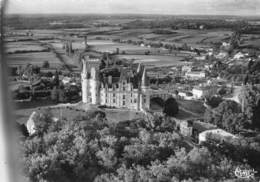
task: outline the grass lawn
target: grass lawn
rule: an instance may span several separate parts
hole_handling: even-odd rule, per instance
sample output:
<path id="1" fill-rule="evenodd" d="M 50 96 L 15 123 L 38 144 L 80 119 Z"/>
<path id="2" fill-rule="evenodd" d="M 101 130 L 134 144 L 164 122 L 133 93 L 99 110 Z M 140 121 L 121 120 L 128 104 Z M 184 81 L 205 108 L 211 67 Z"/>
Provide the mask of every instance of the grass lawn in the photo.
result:
<path id="1" fill-rule="evenodd" d="M 180 107 L 184 108 L 186 110 L 196 114 L 199 115 L 203 116 L 206 108 L 204 107 L 203 102 L 199 101 L 189 100 L 177 100 L 178 103 Z"/>

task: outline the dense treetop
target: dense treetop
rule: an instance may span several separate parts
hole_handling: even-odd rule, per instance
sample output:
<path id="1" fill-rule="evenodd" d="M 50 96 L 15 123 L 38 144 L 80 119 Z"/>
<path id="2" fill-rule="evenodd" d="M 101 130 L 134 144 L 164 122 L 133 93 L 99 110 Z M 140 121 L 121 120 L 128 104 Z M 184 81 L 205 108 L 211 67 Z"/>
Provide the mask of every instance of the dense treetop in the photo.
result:
<path id="1" fill-rule="evenodd" d="M 31 181 L 48 181 L 52 182 L 87 181 L 103 182 L 114 181 L 140 182 L 151 181 L 235 181 L 234 171 L 237 167 L 250 168 L 246 163 L 242 163 L 224 155 L 213 148 L 204 146 L 194 146 L 186 142 L 178 132 L 173 131 L 174 123 L 167 119 L 161 116 L 156 116 L 146 121 L 141 119 L 137 120 L 122 122 L 115 124 L 108 124 L 104 113 L 100 112 L 95 112 L 85 117 L 78 117 L 69 121 L 65 119 L 55 122 L 50 122 L 52 115 L 49 110 L 39 116 L 37 123 L 39 129 L 37 134 L 28 138 L 21 144 L 22 151 L 22 157 L 25 168 L 25 173 Z"/>

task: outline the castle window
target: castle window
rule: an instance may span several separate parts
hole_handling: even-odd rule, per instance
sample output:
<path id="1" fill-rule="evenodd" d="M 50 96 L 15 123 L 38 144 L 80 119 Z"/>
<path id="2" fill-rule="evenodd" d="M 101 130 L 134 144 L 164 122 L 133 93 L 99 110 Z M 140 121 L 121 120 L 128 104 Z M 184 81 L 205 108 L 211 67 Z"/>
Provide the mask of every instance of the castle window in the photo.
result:
<path id="1" fill-rule="evenodd" d="M 125 99 L 125 95 L 123 95 L 123 99 Z"/>
<path id="2" fill-rule="evenodd" d="M 134 99 L 134 103 L 138 102 L 136 101 L 138 100 Z"/>
<path id="3" fill-rule="evenodd" d="M 113 95 L 114 98 L 116 96 L 114 92 Z"/>
<path id="4" fill-rule="evenodd" d="M 113 103 L 116 103 L 115 99 L 113 99 Z"/>
<path id="5" fill-rule="evenodd" d="M 123 101 L 123 106 L 125 106 L 125 101 Z"/>

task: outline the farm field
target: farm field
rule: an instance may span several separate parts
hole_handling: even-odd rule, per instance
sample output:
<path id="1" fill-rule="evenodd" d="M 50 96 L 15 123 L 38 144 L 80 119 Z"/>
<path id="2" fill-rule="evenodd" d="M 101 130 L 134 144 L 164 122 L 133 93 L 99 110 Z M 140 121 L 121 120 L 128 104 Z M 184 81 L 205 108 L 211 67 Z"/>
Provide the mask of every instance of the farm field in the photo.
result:
<path id="1" fill-rule="evenodd" d="M 181 60 L 183 60 L 183 57 L 168 56 L 154 55 L 120 55 L 119 58 L 122 58 L 136 60 L 133 62 L 138 63 L 142 63 L 147 66 L 155 67 L 168 66 L 175 66 L 185 64 L 187 64 Z"/>
<path id="2" fill-rule="evenodd" d="M 43 47 L 36 42 L 32 41 L 20 41 L 18 42 L 11 42 L 7 43 L 6 48 L 7 53 L 11 53 L 27 51 L 40 51 L 38 52 L 42 51 L 46 51 L 47 49 Z"/>
<path id="3" fill-rule="evenodd" d="M 54 54 L 50 52 L 40 52 L 35 53 L 31 52 L 33 53 L 27 53 L 11 54 L 7 55 L 7 63 L 10 65 L 14 65 L 16 66 L 30 64 L 37 65 L 41 67 L 44 61 L 48 61 L 49 62 L 51 67 L 59 66 L 60 64 L 59 58 L 58 60 L 55 55 L 56 54 Z"/>

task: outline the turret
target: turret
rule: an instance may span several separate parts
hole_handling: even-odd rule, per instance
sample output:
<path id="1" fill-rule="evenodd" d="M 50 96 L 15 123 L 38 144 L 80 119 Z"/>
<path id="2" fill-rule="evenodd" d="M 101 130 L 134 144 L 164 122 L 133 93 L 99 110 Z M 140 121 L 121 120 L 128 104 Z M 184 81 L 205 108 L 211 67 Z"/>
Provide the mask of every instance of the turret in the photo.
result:
<path id="1" fill-rule="evenodd" d="M 149 82 L 146 71 L 146 68 L 143 69 L 143 70 L 141 82 L 141 89 L 144 90 L 148 88 L 149 86 Z"/>
<path id="2" fill-rule="evenodd" d="M 145 67 L 144 67 L 142 72 L 141 83 L 141 91 L 139 103 L 140 107 L 138 108 L 141 110 L 149 109 L 150 107 L 150 102 L 149 85 L 149 79 L 148 79 Z"/>
<path id="3" fill-rule="evenodd" d="M 137 71 L 138 75 L 141 71 L 141 68 L 142 66 L 140 62 L 138 65 Z"/>

